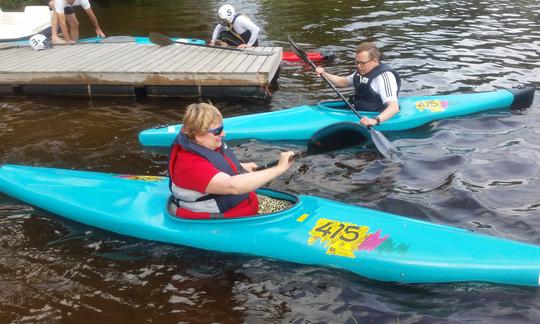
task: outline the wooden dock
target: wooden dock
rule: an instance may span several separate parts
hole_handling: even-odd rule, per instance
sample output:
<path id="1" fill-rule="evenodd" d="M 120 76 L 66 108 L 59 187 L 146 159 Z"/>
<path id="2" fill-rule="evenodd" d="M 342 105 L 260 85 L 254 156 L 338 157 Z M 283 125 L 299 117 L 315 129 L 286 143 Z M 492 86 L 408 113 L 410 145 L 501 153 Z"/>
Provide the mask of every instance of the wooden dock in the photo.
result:
<path id="1" fill-rule="evenodd" d="M 131 43 L 90 43 L 86 44 L 63 45 L 40 51 L 34 51 L 28 46 L 0 49 L 0 94 L 42 94 L 76 96 L 155 96 L 178 97 L 264 97 L 270 95 L 269 86 L 277 76 L 282 54 L 282 47 L 257 47 L 245 52 L 191 45 L 177 44 L 169 46 L 147 45 Z"/>

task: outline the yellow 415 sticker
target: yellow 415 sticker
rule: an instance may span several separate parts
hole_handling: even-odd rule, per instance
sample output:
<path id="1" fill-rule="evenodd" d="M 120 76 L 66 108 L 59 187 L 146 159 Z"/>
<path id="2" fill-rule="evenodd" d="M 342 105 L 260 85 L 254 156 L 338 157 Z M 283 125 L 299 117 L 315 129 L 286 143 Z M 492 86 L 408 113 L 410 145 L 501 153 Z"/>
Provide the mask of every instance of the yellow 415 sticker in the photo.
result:
<path id="1" fill-rule="evenodd" d="M 448 106 L 448 101 L 446 100 L 442 100 L 433 99 L 429 100 L 424 100 L 416 101 L 415 104 L 416 108 L 420 111 L 423 112 L 424 110 L 428 110 L 432 112 L 441 112 L 445 110 Z"/>
<path id="2" fill-rule="evenodd" d="M 312 229 L 309 233 L 311 236 L 308 241 L 308 244 L 312 245 L 318 240 L 328 248 L 327 254 L 337 255 L 351 258 L 355 258 L 355 252 L 361 250 L 371 251 L 377 247 L 387 239 L 388 235 L 380 238 L 380 230 L 375 233 L 369 233 L 370 228 L 366 226 L 359 226 L 355 224 L 347 222 L 342 222 L 321 218 Z"/>

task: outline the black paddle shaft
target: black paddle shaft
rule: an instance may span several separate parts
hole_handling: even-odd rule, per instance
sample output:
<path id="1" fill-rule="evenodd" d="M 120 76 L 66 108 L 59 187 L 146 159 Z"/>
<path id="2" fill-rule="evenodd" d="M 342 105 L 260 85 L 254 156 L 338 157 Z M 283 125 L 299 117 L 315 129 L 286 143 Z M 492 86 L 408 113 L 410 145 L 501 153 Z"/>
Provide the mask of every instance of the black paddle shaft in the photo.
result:
<path id="1" fill-rule="evenodd" d="M 360 120 L 362 117 L 359 113 L 354 107 L 343 95 L 328 78 L 323 75 L 325 74 L 321 74 L 321 76 L 326 82 L 340 97 Z M 289 39 L 291 46 L 291 47 L 295 53 L 307 63 L 311 65 L 315 70 L 317 67 L 309 58 L 306 52 L 302 49 L 294 42 L 290 36 L 289 35 Z"/>
<path id="2" fill-rule="evenodd" d="M 322 154 L 366 143 L 368 135 L 364 127 L 357 123 L 347 122 L 339 122 L 322 128 L 313 134 L 308 142 L 306 150 L 295 153 L 292 157 L 294 159 L 302 158 L 311 155 Z M 257 171 L 276 166 L 280 162 L 277 160 L 257 167 L 252 171 Z"/>

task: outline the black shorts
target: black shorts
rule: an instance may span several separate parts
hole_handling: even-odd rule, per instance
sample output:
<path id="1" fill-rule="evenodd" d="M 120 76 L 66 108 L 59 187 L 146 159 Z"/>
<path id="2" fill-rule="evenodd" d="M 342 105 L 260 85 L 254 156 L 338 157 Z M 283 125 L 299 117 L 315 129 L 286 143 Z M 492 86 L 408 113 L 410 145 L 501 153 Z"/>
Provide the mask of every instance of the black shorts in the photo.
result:
<path id="1" fill-rule="evenodd" d="M 64 13 L 65 15 L 74 14 L 74 10 L 72 6 L 68 6 L 64 8 Z"/>
<path id="2" fill-rule="evenodd" d="M 230 46 L 235 46 L 235 47 L 241 44 L 247 44 L 249 40 L 251 37 L 251 31 L 247 30 L 243 34 L 239 35 L 238 34 L 234 34 L 227 30 L 222 30 L 219 35 L 218 38 L 222 41 L 226 43 Z M 254 47 L 258 46 L 258 38 L 254 43 L 253 45 Z M 241 39 L 237 37 L 240 35 Z"/>

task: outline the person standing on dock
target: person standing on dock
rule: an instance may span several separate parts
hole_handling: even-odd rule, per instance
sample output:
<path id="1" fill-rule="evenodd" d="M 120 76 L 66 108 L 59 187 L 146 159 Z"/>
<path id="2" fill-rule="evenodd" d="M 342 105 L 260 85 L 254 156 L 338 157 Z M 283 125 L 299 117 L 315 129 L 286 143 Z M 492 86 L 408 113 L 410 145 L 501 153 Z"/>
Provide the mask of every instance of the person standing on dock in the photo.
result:
<path id="1" fill-rule="evenodd" d="M 373 42 L 363 42 L 357 46 L 356 53 L 356 71 L 345 77 L 335 75 L 328 73 L 321 67 L 317 67 L 316 72 L 318 76 L 324 75 L 328 80 L 338 87 L 345 87 L 354 86 L 355 94 L 352 101 L 356 110 L 369 111 L 381 112 L 373 118 L 363 117 L 360 122 L 366 126 L 372 126 L 377 125 L 389 119 L 399 112 L 398 95 L 401 85 L 401 80 L 399 73 L 380 61 L 381 54 L 376 46 Z"/>
<path id="2" fill-rule="evenodd" d="M 173 208 L 170 212 L 181 218 L 200 219 L 231 218 L 257 215 L 259 205 L 259 201 L 254 191 L 287 171 L 292 164 L 293 152 L 282 152 L 277 165 L 255 172 L 256 163 L 240 163 L 232 151 L 223 140 L 225 134 L 222 116 L 218 109 L 211 104 L 203 103 L 195 103 L 188 106 L 183 118 L 183 125 L 172 146 L 169 161 L 170 189 L 173 195 L 169 208 Z"/>
<path id="3" fill-rule="evenodd" d="M 218 13 L 219 23 L 216 25 L 209 45 L 214 46 L 218 40 L 225 43 L 230 46 L 235 46 L 238 48 L 245 48 L 258 46 L 258 37 L 260 28 L 253 23 L 250 18 L 243 14 L 235 14 L 235 8 L 231 5 L 227 4 L 219 8 Z"/>
<path id="4" fill-rule="evenodd" d="M 101 28 L 88 0 L 51 0 L 47 3 L 53 12 L 51 16 L 51 38 L 53 44 L 74 44 L 79 38 L 79 23 L 75 14 L 73 6 L 81 6 L 88 16 L 95 29 L 96 35 L 99 37 L 106 37 Z M 63 35 L 63 39 L 58 36 L 58 27 L 60 27 Z"/>

